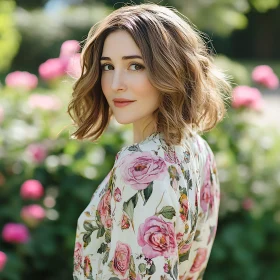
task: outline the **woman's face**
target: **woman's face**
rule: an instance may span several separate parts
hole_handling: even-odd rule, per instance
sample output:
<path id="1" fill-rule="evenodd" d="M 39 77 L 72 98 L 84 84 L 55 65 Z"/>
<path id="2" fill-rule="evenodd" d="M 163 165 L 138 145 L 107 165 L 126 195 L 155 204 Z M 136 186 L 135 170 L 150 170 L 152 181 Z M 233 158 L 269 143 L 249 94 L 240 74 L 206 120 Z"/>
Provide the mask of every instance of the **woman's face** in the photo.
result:
<path id="1" fill-rule="evenodd" d="M 103 48 L 102 56 L 100 61 L 102 70 L 101 83 L 102 90 L 113 113 L 117 122 L 121 124 L 128 124 L 132 123 L 137 130 L 143 128 L 144 123 L 147 124 L 146 122 L 152 120 L 152 112 L 158 108 L 158 101 L 159 93 L 157 89 L 152 86 L 148 78 L 144 62 L 141 58 L 134 58 L 124 59 L 125 56 L 141 56 L 140 50 L 130 35 L 130 34 L 123 30 L 118 30 L 109 34 L 105 40 Z M 126 106 L 119 107 L 114 102 L 114 98 L 123 98 L 131 100 L 135 100 Z"/>

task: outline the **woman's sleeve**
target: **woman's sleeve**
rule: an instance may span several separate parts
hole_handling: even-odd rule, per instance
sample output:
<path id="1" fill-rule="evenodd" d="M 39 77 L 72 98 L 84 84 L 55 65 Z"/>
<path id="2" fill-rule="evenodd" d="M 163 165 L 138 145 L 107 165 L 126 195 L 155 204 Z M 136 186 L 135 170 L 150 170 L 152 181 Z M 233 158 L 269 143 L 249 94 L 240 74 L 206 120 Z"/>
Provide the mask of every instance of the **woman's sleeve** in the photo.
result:
<path id="1" fill-rule="evenodd" d="M 133 152 L 126 154 L 116 162 L 111 175 L 109 187 L 111 191 L 111 208 L 110 233 L 106 232 L 109 243 L 106 257 L 103 267 L 102 279 L 126 279 L 175 280 L 179 279 L 179 262 L 187 260 L 189 245 L 193 236 L 188 234 L 195 228 L 192 212 L 189 216 L 188 186 L 185 179 L 181 177 L 181 170 L 177 165 L 166 161 L 151 151 Z M 185 191 L 179 193 L 179 183 Z M 187 235 L 190 239 L 184 239 Z"/>

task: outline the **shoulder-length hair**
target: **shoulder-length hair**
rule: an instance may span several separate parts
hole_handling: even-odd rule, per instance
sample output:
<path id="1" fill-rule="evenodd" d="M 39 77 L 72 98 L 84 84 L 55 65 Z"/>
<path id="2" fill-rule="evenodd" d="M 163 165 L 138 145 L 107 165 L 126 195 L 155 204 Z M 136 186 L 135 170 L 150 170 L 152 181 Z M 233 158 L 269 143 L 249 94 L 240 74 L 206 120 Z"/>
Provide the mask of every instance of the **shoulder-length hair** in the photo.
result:
<path id="1" fill-rule="evenodd" d="M 159 107 L 153 113 L 156 130 L 163 133 L 166 143 L 179 145 L 187 132 L 191 136 L 193 132 L 202 133 L 210 130 L 223 119 L 226 112 L 226 97 L 230 97 L 232 88 L 227 75 L 214 64 L 214 56 L 208 49 L 207 45 L 202 38 L 201 34 L 192 23 L 175 9 L 151 3 L 137 5 L 126 5 L 114 11 L 101 21 L 92 26 L 90 30 L 81 54 L 82 73 L 78 80 L 74 83 L 72 97 L 67 110 L 77 129 L 71 136 L 77 139 L 89 138 L 93 141 L 97 140 L 109 124 L 113 114 L 103 93 L 101 86 L 101 73 L 100 59 L 102 54 L 104 41 L 109 34 L 117 30 L 125 30 L 130 34 L 141 51 L 150 83 L 160 91 Z"/>

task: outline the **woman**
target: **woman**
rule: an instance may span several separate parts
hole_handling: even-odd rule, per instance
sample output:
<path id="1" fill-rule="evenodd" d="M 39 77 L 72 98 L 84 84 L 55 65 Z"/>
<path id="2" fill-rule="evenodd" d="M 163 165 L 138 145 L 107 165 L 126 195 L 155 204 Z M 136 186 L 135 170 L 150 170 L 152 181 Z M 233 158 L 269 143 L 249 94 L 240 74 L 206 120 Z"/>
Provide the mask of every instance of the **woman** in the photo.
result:
<path id="1" fill-rule="evenodd" d="M 113 168 L 96 190 L 89 204 L 78 219 L 74 258 L 74 279 L 149 279 L 153 280 L 166 279 L 202 279 L 210 254 L 217 229 L 220 193 L 219 181 L 213 153 L 207 143 L 199 134 L 212 128 L 222 119 L 225 113 L 224 99 L 231 90 L 227 77 L 215 66 L 205 44 L 194 27 L 180 16 L 176 9 L 152 4 L 142 4 L 125 6 L 113 12 L 102 21 L 92 27 L 82 52 L 82 74 L 74 86 L 73 96 L 68 111 L 77 127 L 74 137 L 78 139 L 90 138 L 95 141 L 106 129 L 112 116 L 121 124 L 133 123 L 134 144 L 122 148 L 116 156 Z"/>

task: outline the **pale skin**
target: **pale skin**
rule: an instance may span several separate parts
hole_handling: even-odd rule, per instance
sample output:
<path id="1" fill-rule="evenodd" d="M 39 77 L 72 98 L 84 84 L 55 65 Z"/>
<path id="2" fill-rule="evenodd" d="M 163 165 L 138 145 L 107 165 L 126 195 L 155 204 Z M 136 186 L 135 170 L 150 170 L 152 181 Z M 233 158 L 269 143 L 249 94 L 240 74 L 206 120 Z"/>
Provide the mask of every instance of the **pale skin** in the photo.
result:
<path id="1" fill-rule="evenodd" d="M 102 55 L 100 63 L 102 68 L 101 85 L 103 92 L 117 122 L 121 124 L 133 124 L 133 129 L 134 143 L 139 143 L 154 132 L 155 132 L 155 126 L 153 121 L 152 114 L 158 107 L 159 93 L 157 89 L 152 86 L 148 78 L 146 67 L 142 58 L 121 59 L 125 56 L 134 56 L 136 55 L 142 57 L 140 50 L 129 33 L 123 30 L 119 30 L 113 32 L 108 35 L 104 42 Z M 124 107 L 116 107 L 113 100 L 115 98 L 123 98 L 136 101 Z M 144 135 L 142 135 L 144 128 L 149 122 L 150 124 L 146 129 Z"/>

